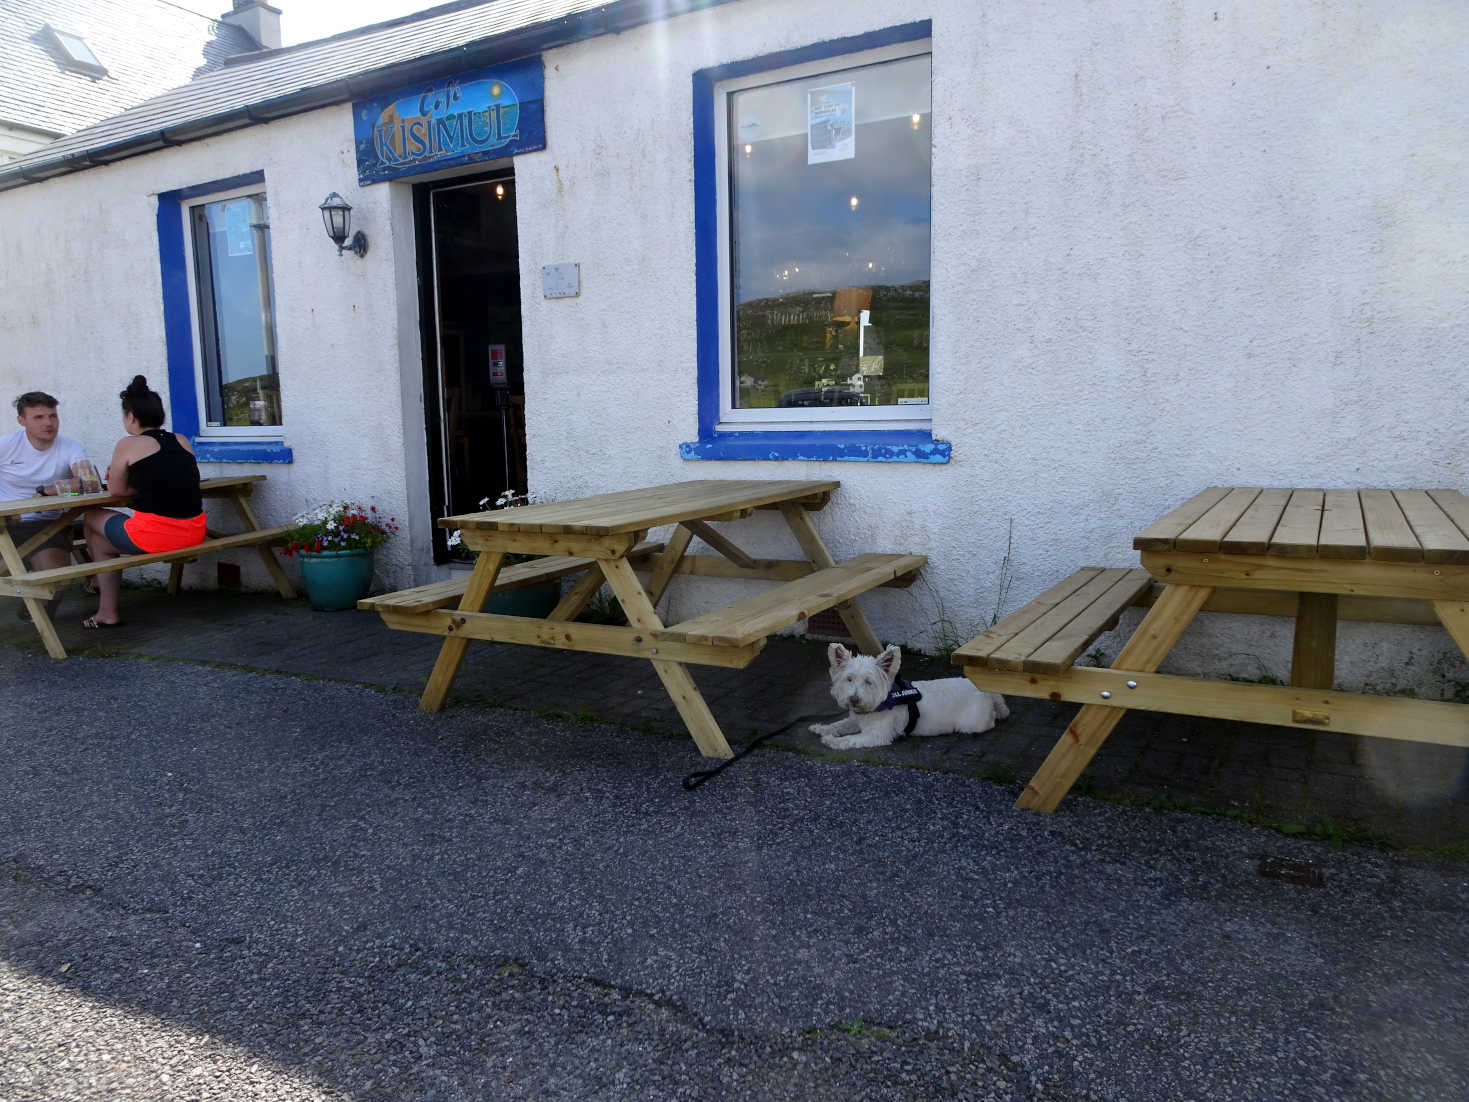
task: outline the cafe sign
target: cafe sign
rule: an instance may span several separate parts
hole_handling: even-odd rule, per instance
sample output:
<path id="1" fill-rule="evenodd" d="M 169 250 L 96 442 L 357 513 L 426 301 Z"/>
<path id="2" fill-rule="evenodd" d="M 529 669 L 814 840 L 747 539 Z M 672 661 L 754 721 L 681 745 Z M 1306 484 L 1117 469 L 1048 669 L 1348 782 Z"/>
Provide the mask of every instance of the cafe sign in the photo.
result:
<path id="1" fill-rule="evenodd" d="M 538 55 L 485 70 L 459 74 L 353 103 L 353 110 L 359 185 L 545 148 L 542 62 Z"/>

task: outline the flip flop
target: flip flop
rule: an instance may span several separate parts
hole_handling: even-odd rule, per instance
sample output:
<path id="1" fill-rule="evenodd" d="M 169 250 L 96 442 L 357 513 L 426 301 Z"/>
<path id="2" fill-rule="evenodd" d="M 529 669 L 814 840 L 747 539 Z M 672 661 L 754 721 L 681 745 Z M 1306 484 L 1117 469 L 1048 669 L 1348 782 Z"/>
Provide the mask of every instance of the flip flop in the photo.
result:
<path id="1" fill-rule="evenodd" d="M 115 622 L 106 622 L 97 620 L 95 616 L 88 618 L 82 622 L 83 629 L 93 630 L 110 629 L 124 626 L 125 622 L 121 621 Z"/>

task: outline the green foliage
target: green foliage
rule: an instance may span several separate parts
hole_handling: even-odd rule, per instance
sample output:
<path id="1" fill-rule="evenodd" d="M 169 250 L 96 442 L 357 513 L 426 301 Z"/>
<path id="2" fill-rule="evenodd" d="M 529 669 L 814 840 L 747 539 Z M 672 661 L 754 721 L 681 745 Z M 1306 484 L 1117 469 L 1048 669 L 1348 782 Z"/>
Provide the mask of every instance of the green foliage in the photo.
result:
<path id="1" fill-rule="evenodd" d="M 395 518 L 382 516 L 375 506 L 365 506 L 352 502 L 333 501 L 294 518 L 291 529 L 284 535 L 287 541 L 283 554 L 310 553 L 374 549 L 387 541 L 399 528 Z"/>

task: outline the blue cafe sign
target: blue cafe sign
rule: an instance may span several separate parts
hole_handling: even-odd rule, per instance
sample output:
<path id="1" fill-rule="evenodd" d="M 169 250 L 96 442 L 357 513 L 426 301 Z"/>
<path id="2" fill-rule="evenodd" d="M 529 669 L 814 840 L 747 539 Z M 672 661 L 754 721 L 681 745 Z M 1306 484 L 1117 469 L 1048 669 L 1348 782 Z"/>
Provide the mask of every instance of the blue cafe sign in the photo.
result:
<path id="1" fill-rule="evenodd" d="M 369 100 L 354 102 L 353 110 L 359 185 L 545 148 L 542 62 L 538 55 L 481 71 L 460 74 L 398 90 Z"/>

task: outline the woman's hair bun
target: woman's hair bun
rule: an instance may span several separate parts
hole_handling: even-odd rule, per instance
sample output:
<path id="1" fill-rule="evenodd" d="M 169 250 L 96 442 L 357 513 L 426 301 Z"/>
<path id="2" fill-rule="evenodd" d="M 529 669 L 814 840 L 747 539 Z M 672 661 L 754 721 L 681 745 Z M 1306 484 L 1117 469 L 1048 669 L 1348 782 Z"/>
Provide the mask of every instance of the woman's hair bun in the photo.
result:
<path id="1" fill-rule="evenodd" d="M 144 394 L 148 393 L 150 389 L 144 376 L 140 374 L 135 376 L 127 388 L 127 393 L 138 394 Z"/>

